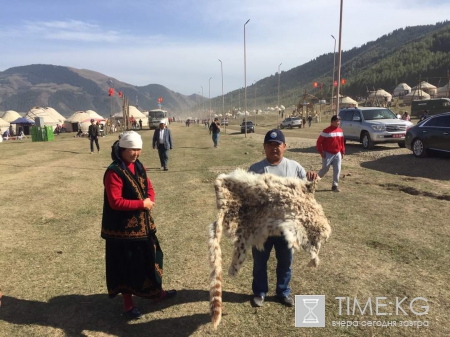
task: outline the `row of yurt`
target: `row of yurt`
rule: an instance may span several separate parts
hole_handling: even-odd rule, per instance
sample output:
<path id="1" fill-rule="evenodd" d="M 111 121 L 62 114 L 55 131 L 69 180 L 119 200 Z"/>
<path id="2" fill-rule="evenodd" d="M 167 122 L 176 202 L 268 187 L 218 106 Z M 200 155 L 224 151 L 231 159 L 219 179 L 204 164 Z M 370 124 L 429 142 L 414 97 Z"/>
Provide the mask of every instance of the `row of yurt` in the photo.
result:
<path id="1" fill-rule="evenodd" d="M 396 97 L 402 97 L 410 93 L 411 92 L 411 88 L 408 84 L 404 83 L 400 83 L 394 90 L 393 96 Z"/>
<path id="2" fill-rule="evenodd" d="M 52 127 L 52 130 L 56 130 L 55 129 L 58 124 L 63 124 L 59 120 L 52 116 L 50 111 L 49 111 L 44 108 L 38 107 L 33 107 L 24 117 L 26 118 L 35 121 L 36 118 L 43 118 L 44 125 Z"/>
<path id="3" fill-rule="evenodd" d="M 21 117 L 23 117 L 15 111 L 13 110 L 9 110 L 2 114 L 1 116 L 0 114 L 0 118 L 8 122 L 11 122 Z"/>
<path id="4" fill-rule="evenodd" d="M 449 86 L 449 84 L 446 85 L 437 89 L 437 97 L 440 98 L 446 98 L 450 97 Z"/>
<path id="5" fill-rule="evenodd" d="M 85 112 L 83 111 L 77 111 L 65 120 L 64 123 L 67 132 L 77 132 L 81 129 L 82 132 L 84 133 L 88 132 L 88 129 L 90 124 L 91 116 Z"/>
<path id="6" fill-rule="evenodd" d="M 437 87 L 425 81 L 422 81 L 417 85 L 412 88 L 412 91 L 417 90 L 421 90 L 428 94 L 432 97 L 435 97 L 437 93 Z"/>
<path id="7" fill-rule="evenodd" d="M 412 104 L 410 103 L 414 100 L 426 100 L 430 99 L 430 95 L 424 91 L 423 90 L 413 89 L 412 90 L 409 94 L 408 94 L 403 97 L 403 103 L 406 104 Z"/>

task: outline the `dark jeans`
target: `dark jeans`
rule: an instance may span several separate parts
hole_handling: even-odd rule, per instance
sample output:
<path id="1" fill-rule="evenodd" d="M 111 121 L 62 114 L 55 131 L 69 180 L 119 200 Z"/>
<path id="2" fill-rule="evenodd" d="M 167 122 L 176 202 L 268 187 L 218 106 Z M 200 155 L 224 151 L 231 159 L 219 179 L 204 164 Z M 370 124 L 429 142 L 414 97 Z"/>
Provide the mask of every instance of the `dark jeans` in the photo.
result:
<path id="1" fill-rule="evenodd" d="M 158 152 L 160 160 L 161 167 L 167 168 L 168 162 L 168 156 L 169 150 L 165 148 L 164 144 L 159 144 L 158 147 Z"/>
<path id="2" fill-rule="evenodd" d="M 98 141 L 98 138 L 94 137 L 96 138 L 92 138 L 91 136 L 90 141 L 90 148 L 91 152 L 95 152 L 94 151 L 93 143 L 95 142 L 97 150 L 99 151 L 100 149 Z"/>
<path id="3" fill-rule="evenodd" d="M 217 147 L 218 145 L 219 137 L 219 133 L 212 133 L 212 139 L 214 143 L 214 146 Z"/>
<path id="4" fill-rule="evenodd" d="M 288 244 L 284 237 L 273 236 L 268 238 L 264 245 L 264 251 L 260 251 L 253 247 L 252 252 L 254 261 L 253 266 L 253 278 L 252 289 L 255 296 L 265 296 L 268 291 L 267 262 L 269 258 L 272 248 L 275 247 L 277 263 L 276 272 L 277 277 L 276 294 L 281 297 L 288 296 L 291 290 L 289 284 L 291 279 L 292 271 L 291 267 L 293 259 L 293 250 L 288 248 Z"/>

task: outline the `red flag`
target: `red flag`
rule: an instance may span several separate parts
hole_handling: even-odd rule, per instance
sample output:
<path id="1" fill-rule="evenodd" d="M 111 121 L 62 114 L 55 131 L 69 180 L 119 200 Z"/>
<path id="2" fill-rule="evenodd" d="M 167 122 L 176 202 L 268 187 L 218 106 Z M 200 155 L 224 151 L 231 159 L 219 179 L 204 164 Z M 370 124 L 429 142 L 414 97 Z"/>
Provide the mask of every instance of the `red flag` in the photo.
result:
<path id="1" fill-rule="evenodd" d="M 109 88 L 109 92 L 108 96 L 114 96 L 114 88 Z"/>
<path id="2" fill-rule="evenodd" d="M 336 80 L 334 82 L 334 87 L 337 87 L 338 84 Z"/>
<path id="3" fill-rule="evenodd" d="M 344 85 L 346 84 L 346 79 L 342 78 L 341 80 L 341 84 Z"/>
<path id="4" fill-rule="evenodd" d="M 122 91 L 119 91 L 118 93 L 118 97 L 121 98 L 122 96 Z"/>
<path id="5" fill-rule="evenodd" d="M 314 88 L 317 88 L 318 84 L 317 82 L 314 82 L 313 85 Z"/>

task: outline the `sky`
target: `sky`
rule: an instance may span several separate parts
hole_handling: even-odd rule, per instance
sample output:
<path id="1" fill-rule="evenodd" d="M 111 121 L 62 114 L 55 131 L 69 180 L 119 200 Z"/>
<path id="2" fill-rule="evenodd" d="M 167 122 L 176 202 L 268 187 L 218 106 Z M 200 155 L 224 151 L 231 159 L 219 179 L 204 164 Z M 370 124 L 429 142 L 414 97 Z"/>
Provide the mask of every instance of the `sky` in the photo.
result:
<path id="1" fill-rule="evenodd" d="M 202 94 L 206 97 L 213 97 L 222 95 L 222 64 L 224 93 L 244 87 L 246 78 L 247 86 L 268 76 L 277 74 L 279 64 L 282 73 L 305 63 L 323 54 L 333 52 L 335 43 L 332 34 L 337 39 L 336 51 L 339 45 L 340 0 L 299 1 L 295 0 L 173 0 L 156 1 L 80 0 L 75 1 L 45 0 L 17 0 L 3 2 L 0 14 L 0 72 L 12 67 L 34 64 L 52 64 L 96 71 L 121 81 L 138 86 L 158 84 L 185 95 Z M 342 51 L 363 45 L 397 29 L 411 26 L 433 24 L 450 19 L 450 0 L 343 0 Z M 244 23 L 250 19 L 245 26 L 246 58 L 246 70 L 244 73 Z"/>

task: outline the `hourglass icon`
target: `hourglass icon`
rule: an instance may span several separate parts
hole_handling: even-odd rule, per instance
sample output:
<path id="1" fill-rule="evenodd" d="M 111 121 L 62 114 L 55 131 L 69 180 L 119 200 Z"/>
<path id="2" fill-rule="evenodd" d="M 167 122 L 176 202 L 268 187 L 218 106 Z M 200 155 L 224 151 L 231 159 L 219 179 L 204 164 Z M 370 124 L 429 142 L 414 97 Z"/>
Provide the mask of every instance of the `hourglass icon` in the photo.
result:
<path id="1" fill-rule="evenodd" d="M 319 321 L 317 317 L 313 312 L 313 309 L 318 305 L 319 299 L 305 299 L 304 297 L 303 302 L 304 306 L 308 309 L 308 313 L 306 315 L 303 319 L 303 323 L 308 323 L 310 324 L 315 323 L 319 323 Z"/>

